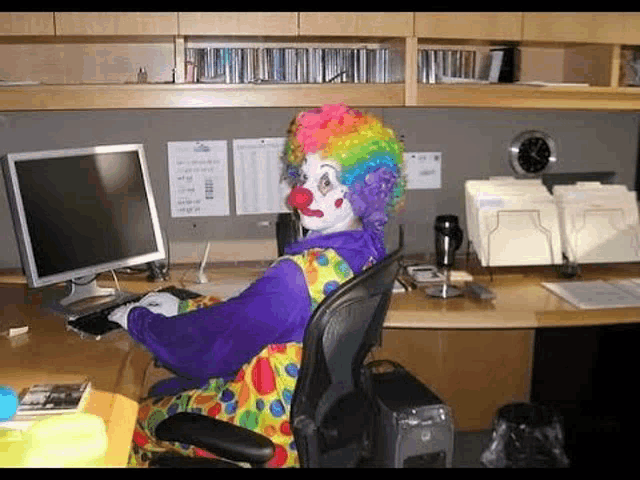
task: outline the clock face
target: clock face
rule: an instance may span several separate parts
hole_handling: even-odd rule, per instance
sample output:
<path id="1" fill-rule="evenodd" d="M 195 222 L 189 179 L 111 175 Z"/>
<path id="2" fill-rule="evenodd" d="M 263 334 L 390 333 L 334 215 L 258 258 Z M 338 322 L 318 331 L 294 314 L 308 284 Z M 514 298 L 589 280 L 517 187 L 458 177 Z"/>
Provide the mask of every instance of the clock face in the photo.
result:
<path id="1" fill-rule="evenodd" d="M 548 168 L 556 159 L 555 143 L 548 135 L 542 132 L 532 131 L 528 131 L 522 133 L 515 138 L 510 147 L 510 160 L 512 168 L 519 174 L 530 176 L 540 174 Z"/>

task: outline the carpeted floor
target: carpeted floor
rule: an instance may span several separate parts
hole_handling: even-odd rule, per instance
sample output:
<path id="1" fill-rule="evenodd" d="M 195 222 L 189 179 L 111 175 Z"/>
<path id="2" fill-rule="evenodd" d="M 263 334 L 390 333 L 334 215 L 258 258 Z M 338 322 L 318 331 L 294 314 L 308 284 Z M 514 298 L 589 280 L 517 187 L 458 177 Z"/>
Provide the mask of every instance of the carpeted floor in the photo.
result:
<path id="1" fill-rule="evenodd" d="M 480 457 L 482 453 L 489 445 L 491 438 L 491 430 L 475 432 L 456 432 L 454 438 L 453 468 L 486 468 L 480 461 Z"/>

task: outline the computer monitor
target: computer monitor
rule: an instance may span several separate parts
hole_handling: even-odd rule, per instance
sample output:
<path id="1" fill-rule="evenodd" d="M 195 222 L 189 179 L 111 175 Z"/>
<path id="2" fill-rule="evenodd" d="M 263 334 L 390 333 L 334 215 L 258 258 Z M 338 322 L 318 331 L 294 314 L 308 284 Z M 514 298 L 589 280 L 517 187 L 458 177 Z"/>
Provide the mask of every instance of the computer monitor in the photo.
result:
<path id="1" fill-rule="evenodd" d="M 151 262 L 165 258 L 164 244 L 148 171 L 143 144 L 127 144 L 6 154 L 2 159 L 6 188 L 22 264 L 29 286 L 33 288 L 67 282 L 67 289 L 61 293 L 59 288 L 47 290 L 56 291 L 49 306 L 70 316 L 75 312 L 91 310 L 92 305 L 121 300 L 127 293 L 98 287 L 96 280 L 98 274 L 111 270 Z"/>

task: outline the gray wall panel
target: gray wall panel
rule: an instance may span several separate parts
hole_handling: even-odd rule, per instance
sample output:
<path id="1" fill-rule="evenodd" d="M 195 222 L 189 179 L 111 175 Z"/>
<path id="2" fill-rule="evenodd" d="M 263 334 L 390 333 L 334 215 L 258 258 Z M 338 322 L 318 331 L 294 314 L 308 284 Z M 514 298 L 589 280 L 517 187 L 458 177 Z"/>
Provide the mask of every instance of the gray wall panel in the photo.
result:
<path id="1" fill-rule="evenodd" d="M 626 113 L 473 110 L 465 109 L 377 108 L 369 110 L 381 116 L 403 136 L 407 151 L 442 151 L 443 157 L 441 190 L 408 191 L 406 207 L 389 225 L 390 233 L 399 222 L 405 224 L 407 252 L 431 252 L 433 241 L 432 224 L 437 213 L 458 214 L 464 222 L 464 181 L 496 175 L 512 175 L 507 159 L 507 147 L 514 136 L 526 129 L 541 129 L 554 136 L 558 144 L 559 161 L 553 171 L 614 170 L 618 172 L 618 181 L 633 189 L 638 153 L 638 113 Z M 229 140 L 240 138 L 284 136 L 290 120 L 299 108 L 215 108 L 211 109 L 0 113 L 0 153 L 106 144 L 143 142 L 146 146 L 153 185 L 162 221 L 171 241 L 190 241 L 262 238 L 273 238 L 275 215 L 254 215 L 184 219 L 171 219 L 167 167 L 167 142 L 187 140 Z M 20 263 L 3 182 L 0 186 L 0 231 L 4 232 L 0 241 L 0 268 L 18 267 Z M 231 153 L 230 149 L 229 177 L 232 213 L 235 208 Z M 271 220 L 270 227 L 258 227 L 258 221 Z M 388 234 L 388 245 L 392 247 L 397 237 Z"/>

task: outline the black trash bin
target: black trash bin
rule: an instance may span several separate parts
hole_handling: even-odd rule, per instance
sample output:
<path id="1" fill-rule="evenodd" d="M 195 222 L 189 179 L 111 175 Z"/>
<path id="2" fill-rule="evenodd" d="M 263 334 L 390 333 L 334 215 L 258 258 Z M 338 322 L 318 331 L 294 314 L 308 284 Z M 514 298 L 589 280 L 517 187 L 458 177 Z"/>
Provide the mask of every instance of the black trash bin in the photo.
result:
<path id="1" fill-rule="evenodd" d="M 564 451 L 564 435 L 562 420 L 557 412 L 548 406 L 525 403 L 516 403 L 503 406 L 498 411 L 493 422 L 492 440 L 489 446 L 481 455 L 481 462 L 486 466 L 492 468 L 556 468 L 569 466 L 569 461 Z"/>

